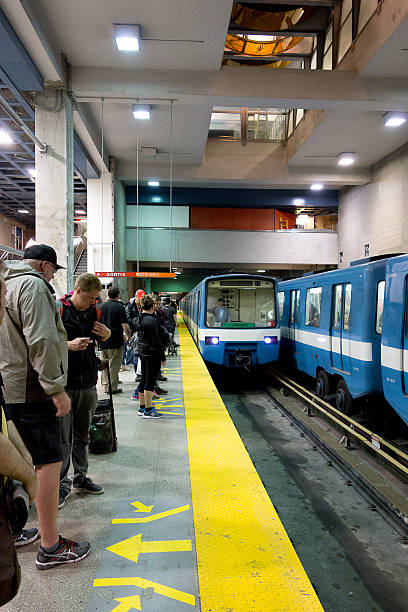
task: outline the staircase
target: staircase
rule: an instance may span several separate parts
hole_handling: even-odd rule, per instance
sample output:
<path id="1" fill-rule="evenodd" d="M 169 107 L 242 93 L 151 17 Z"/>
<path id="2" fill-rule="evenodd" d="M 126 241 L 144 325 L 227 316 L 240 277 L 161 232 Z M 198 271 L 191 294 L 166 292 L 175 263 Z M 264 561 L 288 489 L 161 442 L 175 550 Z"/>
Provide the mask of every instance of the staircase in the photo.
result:
<path id="1" fill-rule="evenodd" d="M 79 276 L 79 275 L 87 272 L 87 249 L 84 249 L 82 252 L 77 264 L 74 272 L 75 276 Z"/>

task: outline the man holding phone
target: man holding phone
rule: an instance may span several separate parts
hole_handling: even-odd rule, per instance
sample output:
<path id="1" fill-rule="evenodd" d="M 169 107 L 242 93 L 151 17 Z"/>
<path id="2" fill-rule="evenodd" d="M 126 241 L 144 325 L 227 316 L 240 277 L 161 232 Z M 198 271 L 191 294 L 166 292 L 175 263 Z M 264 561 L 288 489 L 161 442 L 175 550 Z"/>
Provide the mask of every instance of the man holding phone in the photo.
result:
<path id="1" fill-rule="evenodd" d="M 72 412 L 61 419 L 61 438 L 63 453 L 60 481 L 59 508 L 63 507 L 67 498 L 71 492 L 71 484 L 78 491 L 96 495 L 104 493 L 103 487 L 95 483 L 87 476 L 88 464 L 89 426 L 97 405 L 97 392 L 96 388 L 98 367 L 95 346 L 96 341 L 106 341 L 112 332 L 100 322 L 101 311 L 96 302 L 102 288 L 99 278 L 92 274 L 86 273 L 77 278 L 73 294 L 64 296 L 57 304 L 67 334 L 68 356 L 68 373 L 66 390 L 71 400 Z M 67 476 L 72 458 L 74 470 L 73 481 Z"/>

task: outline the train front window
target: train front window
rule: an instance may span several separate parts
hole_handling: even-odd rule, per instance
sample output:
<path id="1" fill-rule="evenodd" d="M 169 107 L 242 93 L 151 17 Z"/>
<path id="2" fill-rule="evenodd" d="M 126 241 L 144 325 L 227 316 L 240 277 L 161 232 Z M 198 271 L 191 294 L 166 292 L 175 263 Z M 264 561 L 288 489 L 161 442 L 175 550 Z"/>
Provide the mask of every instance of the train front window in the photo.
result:
<path id="1" fill-rule="evenodd" d="M 273 281 L 264 279 L 244 278 L 236 278 L 221 279 L 208 281 L 207 286 L 206 325 L 210 327 L 226 327 L 230 328 L 239 327 L 243 328 L 254 327 L 276 327 L 275 291 Z"/>

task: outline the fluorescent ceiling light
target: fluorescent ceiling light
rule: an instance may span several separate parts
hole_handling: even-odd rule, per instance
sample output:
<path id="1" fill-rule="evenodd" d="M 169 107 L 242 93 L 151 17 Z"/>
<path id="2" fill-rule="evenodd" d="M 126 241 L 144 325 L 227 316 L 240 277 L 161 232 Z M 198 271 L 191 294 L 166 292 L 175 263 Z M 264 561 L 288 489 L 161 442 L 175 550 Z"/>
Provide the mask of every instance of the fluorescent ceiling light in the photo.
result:
<path id="1" fill-rule="evenodd" d="M 80 209 L 74 211 L 75 213 L 76 214 L 81 215 L 85 215 L 86 213 L 82 210 L 78 210 Z"/>
<path id="2" fill-rule="evenodd" d="M 390 112 L 385 115 L 385 126 L 388 127 L 398 127 L 402 125 L 406 122 L 407 118 L 407 115 L 403 113 Z"/>
<path id="3" fill-rule="evenodd" d="M 114 29 L 116 44 L 119 51 L 140 51 L 140 25 L 132 25 L 114 24 Z"/>
<path id="4" fill-rule="evenodd" d="M 151 113 L 150 110 L 150 105 L 134 104 L 133 106 L 132 104 L 132 109 L 133 115 L 135 119 L 148 120 L 150 120 Z"/>
<path id="5" fill-rule="evenodd" d="M 264 273 L 267 271 L 263 269 L 258 269 L 257 272 L 260 273 Z"/>
<path id="6" fill-rule="evenodd" d="M 156 197 L 158 196 L 152 198 L 152 202 L 153 202 L 157 203 L 162 201 L 162 198 L 160 197 Z"/>
<path id="7" fill-rule="evenodd" d="M 18 213 L 23 214 L 29 214 L 29 211 L 25 209 L 18 209 Z"/>
<path id="8" fill-rule="evenodd" d="M 148 181 L 148 186 L 153 187 L 158 187 L 160 186 L 160 182 L 159 181 L 151 180 L 152 181 Z"/>
<path id="9" fill-rule="evenodd" d="M 343 153 L 338 156 L 338 162 L 337 162 L 339 166 L 349 166 L 355 163 L 356 157 L 354 153 Z"/>
<path id="10" fill-rule="evenodd" d="M 35 168 L 30 168 L 29 167 L 28 172 L 32 177 L 36 177 L 36 175 L 37 173 Z"/>
<path id="11" fill-rule="evenodd" d="M 315 183 L 311 185 L 310 189 L 314 191 L 321 191 L 324 187 L 324 185 L 320 183 Z"/>
<path id="12" fill-rule="evenodd" d="M 160 227 L 152 227 L 153 230 L 161 230 L 166 228 Z"/>
<path id="13" fill-rule="evenodd" d="M 177 274 L 175 275 L 178 275 L 183 274 L 179 271 L 174 272 Z"/>
<path id="14" fill-rule="evenodd" d="M 0 129 L 0 144 L 11 144 L 14 142 L 10 135 L 6 130 L 2 129 Z"/>
<path id="15" fill-rule="evenodd" d="M 305 199 L 303 198 L 294 198 L 293 203 L 293 204 L 298 205 L 304 205 L 305 203 Z"/>

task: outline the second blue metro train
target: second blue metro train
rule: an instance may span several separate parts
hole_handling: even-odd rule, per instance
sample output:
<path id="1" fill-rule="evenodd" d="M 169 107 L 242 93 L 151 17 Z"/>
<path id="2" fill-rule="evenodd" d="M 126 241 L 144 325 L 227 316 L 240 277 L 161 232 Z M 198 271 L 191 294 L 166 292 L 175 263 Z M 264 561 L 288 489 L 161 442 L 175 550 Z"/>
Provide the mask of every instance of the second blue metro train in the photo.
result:
<path id="1" fill-rule="evenodd" d="M 242 367 L 249 368 L 274 361 L 279 357 L 280 331 L 277 319 L 276 306 L 276 279 L 262 275 L 240 274 L 229 274 L 207 277 L 180 301 L 180 308 L 187 326 L 197 346 L 205 361 L 228 367 Z"/>
<path id="2" fill-rule="evenodd" d="M 347 414 L 353 413 L 353 399 L 384 393 L 385 399 L 408 425 L 408 255 L 402 255 L 353 264 L 346 268 L 281 282 L 278 287 L 278 307 L 282 336 L 281 356 L 293 366 L 316 378 L 316 390 L 321 398 L 335 390 L 337 407 Z"/>

